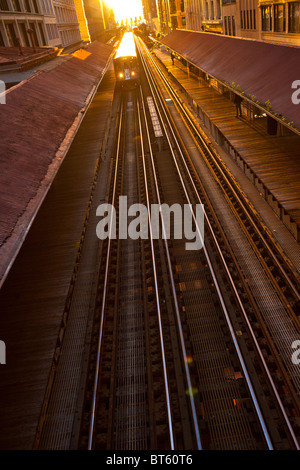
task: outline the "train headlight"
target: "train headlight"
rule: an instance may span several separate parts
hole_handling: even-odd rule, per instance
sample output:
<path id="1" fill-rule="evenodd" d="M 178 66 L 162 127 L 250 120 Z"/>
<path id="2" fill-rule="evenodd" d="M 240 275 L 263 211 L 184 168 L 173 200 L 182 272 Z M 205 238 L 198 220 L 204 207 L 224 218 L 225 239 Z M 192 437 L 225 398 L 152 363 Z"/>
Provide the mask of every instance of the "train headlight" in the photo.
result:
<path id="1" fill-rule="evenodd" d="M 132 70 L 131 75 L 134 76 L 135 74 L 134 70 L 133 72 Z"/>
<path id="2" fill-rule="evenodd" d="M 123 73 L 119 73 L 119 77 L 122 78 L 124 77 Z"/>

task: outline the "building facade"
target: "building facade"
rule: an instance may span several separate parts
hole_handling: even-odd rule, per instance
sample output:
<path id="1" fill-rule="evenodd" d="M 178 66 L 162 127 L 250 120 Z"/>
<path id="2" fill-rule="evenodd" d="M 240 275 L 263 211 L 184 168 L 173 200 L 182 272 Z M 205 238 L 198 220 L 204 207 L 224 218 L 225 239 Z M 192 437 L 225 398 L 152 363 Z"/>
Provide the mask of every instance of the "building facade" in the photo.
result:
<path id="1" fill-rule="evenodd" d="M 156 0 L 142 0 L 143 9 L 143 13 L 146 24 L 148 24 L 151 28 L 152 29 L 156 27 L 157 23 L 158 16 L 157 9 Z"/>
<path id="2" fill-rule="evenodd" d="M 106 23 L 105 20 L 106 16 L 104 13 L 104 8 L 102 0 L 83 0 L 84 7 L 91 41 L 98 40 L 102 40 L 105 36 Z"/>
<path id="3" fill-rule="evenodd" d="M 170 21 L 169 25 L 171 29 L 171 30 L 176 29 L 185 29 L 186 27 L 186 15 L 185 11 L 184 0 L 168 0 L 168 3 L 170 15 L 169 21 Z"/>
<path id="4" fill-rule="evenodd" d="M 6 47 L 18 46 L 18 38 L 22 46 L 32 46 L 31 36 L 28 31 L 31 30 L 33 35 L 36 46 L 58 46 L 61 41 L 56 22 L 56 18 L 52 0 L 0 0 L 0 45 Z"/>
<path id="5" fill-rule="evenodd" d="M 186 0 L 185 2 L 186 24 L 186 29 L 196 31 L 201 31 L 202 29 L 202 6 L 200 1 L 198 0 Z"/>
<path id="6" fill-rule="evenodd" d="M 62 47 L 67 47 L 81 42 L 82 38 L 81 38 L 79 21 L 78 20 L 74 0 L 52 0 L 57 21 L 57 26 L 61 40 Z"/>
<path id="7" fill-rule="evenodd" d="M 88 42 L 90 41 L 90 37 L 85 10 L 83 0 L 74 0 L 79 25 L 81 37 L 84 42 Z"/>
<path id="8" fill-rule="evenodd" d="M 300 45 L 300 2 L 296 1 L 270 1 L 260 0 L 258 3 L 260 35 L 261 39 L 270 42 L 283 43 L 293 45 Z"/>
<path id="9" fill-rule="evenodd" d="M 221 1 L 223 0 L 202 0 L 202 25 L 201 30 L 209 32 L 222 34 L 223 30 L 222 6 Z"/>
<path id="10" fill-rule="evenodd" d="M 158 19 L 158 32 L 163 34 L 167 34 L 171 31 L 168 30 L 168 24 L 167 17 L 168 11 L 167 7 L 166 0 L 156 0 L 157 11 Z"/>
<path id="11" fill-rule="evenodd" d="M 294 45 L 300 45 L 300 1 L 284 0 L 184 0 L 184 8 L 186 24 L 178 22 L 177 29 L 186 29 L 194 31 L 202 31 L 244 38 Z M 178 0 L 157 0 L 157 4 L 161 6 L 160 10 L 163 10 L 165 3 L 168 7 L 169 14 L 172 18 L 173 5 Z M 161 11 L 160 16 L 165 19 L 168 14 Z M 169 31 L 175 25 L 175 21 L 171 20 Z"/>
<path id="12" fill-rule="evenodd" d="M 234 0 L 222 0 L 221 10 L 222 18 L 222 24 L 221 22 L 222 30 L 222 34 L 230 36 L 238 36 L 242 33 L 240 30 L 241 29 L 240 20 L 242 13 L 239 16 L 237 13 L 237 2 Z M 256 0 L 245 0 L 250 2 L 252 1 L 256 2 Z M 245 32 L 245 38 L 247 34 L 245 29 L 243 32 Z M 244 0 L 240 0 L 241 4 Z"/>
<path id="13" fill-rule="evenodd" d="M 186 29 L 186 15 L 185 0 L 156 0 L 158 19 L 160 26 L 160 32 L 163 34 L 169 34 L 172 30 L 177 29 Z"/>
<path id="14" fill-rule="evenodd" d="M 0 45 L 6 47 L 17 47 L 20 41 L 20 46 L 33 46 L 32 41 L 32 36 L 34 41 L 35 46 L 40 47 L 44 46 L 53 47 L 66 47 L 82 41 L 74 0 L 0 0 Z"/>

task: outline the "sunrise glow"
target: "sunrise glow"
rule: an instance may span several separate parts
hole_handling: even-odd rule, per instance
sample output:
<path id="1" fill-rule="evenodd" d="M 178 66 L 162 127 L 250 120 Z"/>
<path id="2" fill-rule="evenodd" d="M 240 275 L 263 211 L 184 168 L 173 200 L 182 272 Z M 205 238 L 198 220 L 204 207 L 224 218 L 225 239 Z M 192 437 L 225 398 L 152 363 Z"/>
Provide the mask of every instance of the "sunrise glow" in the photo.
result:
<path id="1" fill-rule="evenodd" d="M 107 0 L 106 2 L 109 7 L 113 9 L 116 21 L 120 24 L 134 24 L 136 18 L 138 22 L 140 17 L 143 21 L 143 11 L 142 4 L 141 0 Z"/>

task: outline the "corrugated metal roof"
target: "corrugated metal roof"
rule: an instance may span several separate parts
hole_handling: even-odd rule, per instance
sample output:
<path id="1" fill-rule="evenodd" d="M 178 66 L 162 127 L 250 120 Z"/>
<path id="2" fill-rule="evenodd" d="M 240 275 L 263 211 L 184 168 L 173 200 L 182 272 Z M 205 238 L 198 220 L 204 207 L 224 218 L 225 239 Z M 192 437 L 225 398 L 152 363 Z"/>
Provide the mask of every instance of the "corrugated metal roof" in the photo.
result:
<path id="1" fill-rule="evenodd" d="M 235 83 L 247 96 L 253 95 L 263 106 L 268 100 L 273 111 L 284 116 L 287 122 L 292 122 L 300 130 L 300 105 L 292 103 L 292 93 L 296 91 L 292 86 L 293 82 L 300 79 L 300 47 L 274 44 L 207 33 L 175 30 L 160 42 L 172 49 L 205 72 L 220 80 L 229 84 Z"/>
<path id="2" fill-rule="evenodd" d="M 6 104 L 0 105 L 0 280 L 21 239 L 24 235 L 36 208 L 51 182 L 51 175 L 46 175 L 54 161 L 57 167 L 60 163 L 57 153 L 68 132 L 84 106 L 93 88 L 97 83 L 106 64 L 113 51 L 112 47 L 102 43 L 96 42 L 86 48 L 82 54 L 77 53 L 69 60 L 46 73 L 41 73 L 23 82 L 18 86 L 7 91 Z"/>

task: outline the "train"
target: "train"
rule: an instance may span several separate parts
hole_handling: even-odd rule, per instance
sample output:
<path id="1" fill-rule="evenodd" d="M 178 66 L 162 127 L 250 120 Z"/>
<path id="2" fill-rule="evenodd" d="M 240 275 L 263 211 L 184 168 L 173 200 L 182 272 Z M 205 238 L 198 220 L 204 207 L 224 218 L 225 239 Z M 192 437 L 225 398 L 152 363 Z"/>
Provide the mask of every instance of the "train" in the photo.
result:
<path id="1" fill-rule="evenodd" d="M 131 89 L 136 88 L 139 84 L 139 69 L 134 36 L 132 32 L 125 32 L 122 38 L 113 62 L 114 64 L 114 69 L 116 80 L 116 84 L 119 88 L 126 89 Z"/>

